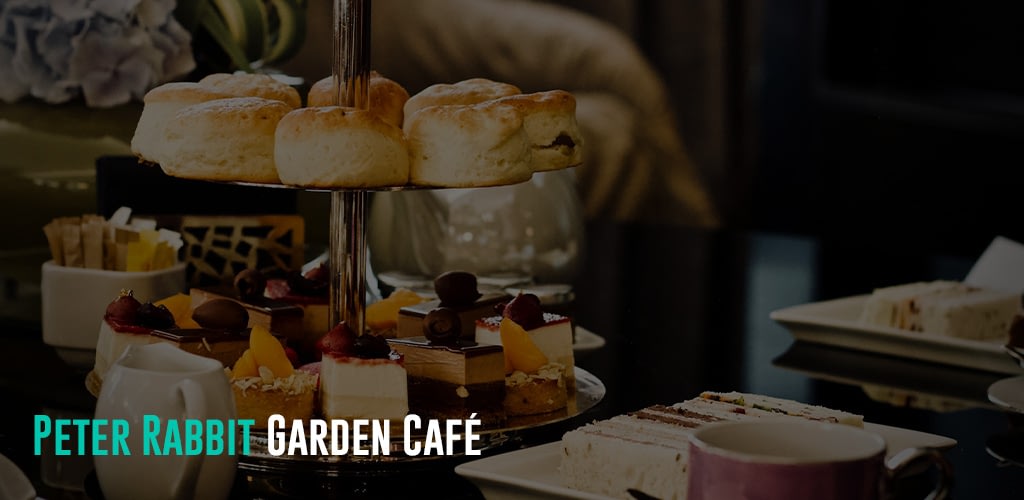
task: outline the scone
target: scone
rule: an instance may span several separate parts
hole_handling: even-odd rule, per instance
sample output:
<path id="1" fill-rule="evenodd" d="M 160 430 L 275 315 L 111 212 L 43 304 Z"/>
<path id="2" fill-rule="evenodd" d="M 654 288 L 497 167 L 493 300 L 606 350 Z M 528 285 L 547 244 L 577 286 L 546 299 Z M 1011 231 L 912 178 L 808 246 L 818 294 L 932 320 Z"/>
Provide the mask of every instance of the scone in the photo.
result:
<path id="1" fill-rule="evenodd" d="M 163 134 L 165 157 L 160 158 L 159 164 L 168 175 L 192 179 L 275 183 L 279 182 L 274 162 L 274 140 L 277 124 L 292 108 L 281 101 L 254 97 L 239 97 L 210 101 L 180 109 L 167 123 Z"/>
<path id="2" fill-rule="evenodd" d="M 142 159 L 154 163 L 160 163 L 163 157 L 164 143 L 163 133 L 167 122 L 181 109 L 194 104 L 231 97 L 230 94 L 195 83 L 187 82 L 175 82 L 162 85 L 152 89 L 144 96 L 144 107 L 131 142 L 131 151 Z"/>
<path id="3" fill-rule="evenodd" d="M 221 92 L 237 97 L 258 97 L 280 101 L 288 105 L 293 109 L 301 106 L 301 98 L 296 89 L 266 74 L 229 73 L 216 73 L 207 76 L 200 80 L 199 84 L 213 90 Z"/>
<path id="4" fill-rule="evenodd" d="M 436 84 L 428 87 L 407 100 L 404 107 L 404 115 L 407 120 L 418 111 L 432 106 L 449 105 L 472 105 L 503 97 L 521 94 L 521 90 L 513 85 L 481 78 L 474 78 L 451 84 Z"/>
<path id="5" fill-rule="evenodd" d="M 530 141 L 532 152 L 531 166 L 534 171 L 543 171 L 556 170 L 579 165 L 582 161 L 582 138 L 576 119 L 576 102 L 572 94 L 563 90 L 551 91 L 516 95 L 500 98 L 499 102 L 512 106 L 523 116 L 525 132 Z"/>
<path id="6" fill-rule="evenodd" d="M 368 110 L 389 124 L 401 129 L 403 121 L 403 108 L 409 98 L 408 92 L 400 84 L 381 75 L 375 71 L 371 71 L 368 86 L 368 97 L 369 103 Z M 331 106 L 335 104 L 333 77 L 327 77 L 315 83 L 311 88 L 307 97 L 307 106 L 314 107 Z"/>
<path id="7" fill-rule="evenodd" d="M 475 105 L 443 105 L 426 107 L 412 114 L 406 113 L 405 131 L 409 144 L 410 182 L 415 185 L 447 187 L 477 187 L 512 184 L 528 180 L 532 175 L 530 142 L 523 127 L 523 117 L 513 106 L 491 100 Z"/>
<path id="8" fill-rule="evenodd" d="M 277 128 L 275 157 L 278 173 L 283 183 L 297 186 L 329 188 L 335 187 L 362 188 L 405 185 L 409 177 L 409 158 L 407 146 L 400 129 L 387 123 L 371 112 L 347 107 L 328 106 L 297 109 L 283 118 Z"/>

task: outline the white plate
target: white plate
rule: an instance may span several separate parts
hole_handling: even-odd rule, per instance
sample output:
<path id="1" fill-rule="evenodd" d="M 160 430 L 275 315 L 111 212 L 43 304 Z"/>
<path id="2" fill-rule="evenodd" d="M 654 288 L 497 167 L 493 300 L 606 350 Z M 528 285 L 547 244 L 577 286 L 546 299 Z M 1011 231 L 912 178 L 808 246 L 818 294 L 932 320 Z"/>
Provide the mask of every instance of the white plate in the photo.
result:
<path id="1" fill-rule="evenodd" d="M 982 370 L 998 373 L 1019 374 L 1024 371 L 1003 349 L 1004 339 L 989 341 L 976 341 L 863 324 L 858 321 L 868 294 L 795 306 L 771 312 L 770 317 L 788 328 L 795 339 L 802 341 L 841 347 Z"/>
<path id="2" fill-rule="evenodd" d="M 575 336 L 573 346 L 573 350 L 576 352 L 581 352 L 595 350 L 604 346 L 606 342 L 604 338 L 576 324 L 575 331 Z"/>
<path id="3" fill-rule="evenodd" d="M 558 472 L 562 450 L 561 442 L 553 442 L 531 448 L 523 449 L 461 464 L 454 469 L 456 473 L 473 481 L 481 490 L 488 500 L 519 498 L 542 498 L 608 500 L 606 496 L 574 490 L 562 485 Z M 930 447 L 945 449 L 955 446 L 957 442 L 947 437 L 873 423 L 865 423 L 864 428 L 882 436 L 887 442 L 889 455 L 910 447 Z"/>
<path id="4" fill-rule="evenodd" d="M 994 383 L 988 389 L 988 399 L 1002 408 L 1020 413 L 1024 413 L 1024 376 L 1018 376 L 1001 380 Z"/>

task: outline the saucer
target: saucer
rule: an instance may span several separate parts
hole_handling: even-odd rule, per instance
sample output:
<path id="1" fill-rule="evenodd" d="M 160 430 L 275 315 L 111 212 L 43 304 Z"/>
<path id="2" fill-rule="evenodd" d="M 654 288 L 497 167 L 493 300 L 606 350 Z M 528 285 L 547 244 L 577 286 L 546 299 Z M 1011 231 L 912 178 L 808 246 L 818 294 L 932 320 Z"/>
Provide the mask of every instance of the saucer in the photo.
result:
<path id="1" fill-rule="evenodd" d="M 1018 376 L 1000 380 L 992 384 L 988 389 L 988 397 L 991 402 L 1005 409 L 1019 413 L 1024 413 L 1024 376 Z"/>

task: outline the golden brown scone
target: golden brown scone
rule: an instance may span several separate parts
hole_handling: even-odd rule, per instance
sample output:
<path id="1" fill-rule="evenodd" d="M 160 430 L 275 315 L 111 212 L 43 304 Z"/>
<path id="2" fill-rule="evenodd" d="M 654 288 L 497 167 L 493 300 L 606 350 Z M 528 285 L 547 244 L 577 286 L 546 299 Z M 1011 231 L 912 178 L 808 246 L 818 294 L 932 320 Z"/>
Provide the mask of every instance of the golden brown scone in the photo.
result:
<path id="1" fill-rule="evenodd" d="M 408 116 L 405 125 L 410 154 L 410 182 L 415 185 L 458 187 L 477 187 L 510 184 L 526 181 L 532 176 L 530 143 L 524 130 L 522 116 L 510 105 L 491 100 L 474 105 L 430 106 Z"/>
<path id="2" fill-rule="evenodd" d="M 301 105 L 301 99 L 297 91 L 292 87 L 265 74 L 227 73 L 215 73 L 207 76 L 200 80 L 198 84 L 238 97 L 258 97 L 277 100 L 282 102 L 294 109 Z"/>
<path id="3" fill-rule="evenodd" d="M 274 183 L 279 182 L 274 162 L 274 135 L 278 122 L 293 108 L 281 101 L 256 97 L 235 97 L 214 100 L 182 108 L 166 124 L 163 136 L 165 146 L 160 165 L 168 175 L 192 179 Z"/>
<path id="4" fill-rule="evenodd" d="M 416 112 L 427 107 L 442 105 L 473 105 L 497 98 L 521 94 L 521 90 L 513 85 L 480 78 L 474 78 L 451 84 L 436 84 L 428 87 L 407 100 L 404 109 L 404 115 L 407 121 Z"/>
<path id="5" fill-rule="evenodd" d="M 187 106 L 212 100 L 230 97 L 230 95 L 195 83 L 187 82 L 176 82 L 162 85 L 152 89 L 144 96 L 144 107 L 131 142 L 131 151 L 144 160 L 155 163 L 160 163 L 161 151 L 164 145 L 163 140 L 163 134 L 165 123 L 172 118 L 177 111 Z"/>
<path id="6" fill-rule="evenodd" d="M 582 150 L 583 140 L 576 119 L 576 101 L 571 93 L 561 90 L 516 95 L 502 98 L 498 101 L 513 107 L 522 114 L 524 121 L 524 129 L 531 142 L 532 156 L 531 164 L 534 171 L 544 171 L 555 170 L 579 165 L 582 161 Z"/>
<path id="7" fill-rule="evenodd" d="M 368 89 L 369 110 L 391 125 L 401 128 L 403 120 L 403 108 L 409 97 L 407 90 L 396 82 L 385 77 L 373 70 L 370 74 Z M 307 106 L 313 107 L 334 105 L 335 97 L 332 95 L 334 91 L 332 77 L 327 77 L 315 83 L 311 88 L 307 97 Z"/>
<path id="8" fill-rule="evenodd" d="M 409 156 L 407 146 L 401 130 L 368 111 L 334 106 L 298 108 L 283 118 L 277 128 L 275 158 L 279 176 L 283 183 L 300 186 L 329 188 L 336 187 L 350 188 L 395 186 L 407 184 L 409 176 Z"/>

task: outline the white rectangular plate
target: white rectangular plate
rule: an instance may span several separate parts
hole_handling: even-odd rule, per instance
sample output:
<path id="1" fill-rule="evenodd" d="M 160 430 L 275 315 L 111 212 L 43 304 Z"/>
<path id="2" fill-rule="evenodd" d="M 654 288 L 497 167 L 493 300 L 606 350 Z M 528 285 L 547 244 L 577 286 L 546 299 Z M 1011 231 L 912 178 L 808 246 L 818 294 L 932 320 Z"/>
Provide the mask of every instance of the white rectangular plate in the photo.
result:
<path id="1" fill-rule="evenodd" d="M 788 328 L 795 339 L 806 342 L 829 345 L 993 372 L 1009 374 L 1020 374 L 1023 370 L 1003 349 L 1004 339 L 989 341 L 969 340 L 879 326 L 861 324 L 858 320 L 867 295 L 846 298 L 800 305 L 778 310 L 771 313 L 770 317 Z"/>
<path id="2" fill-rule="evenodd" d="M 558 472 L 562 449 L 560 441 L 510 452 L 462 464 L 455 468 L 455 472 L 473 481 L 481 490 L 488 500 L 520 498 L 608 500 L 606 496 L 571 489 L 562 485 Z M 930 447 L 946 449 L 956 446 L 956 441 L 947 437 L 873 423 L 864 423 L 864 429 L 880 434 L 886 440 L 890 455 L 910 447 Z"/>

